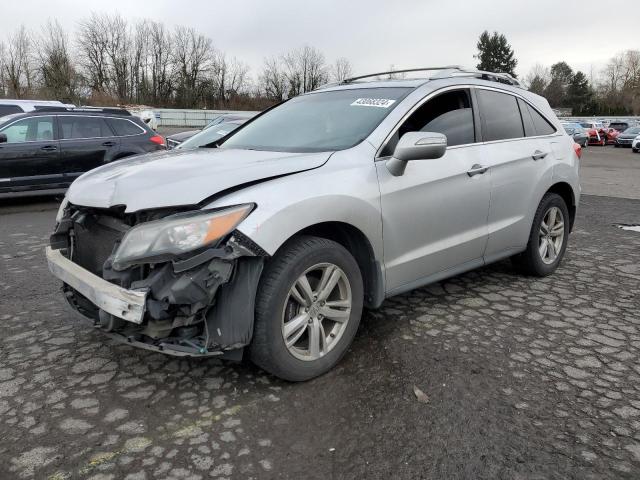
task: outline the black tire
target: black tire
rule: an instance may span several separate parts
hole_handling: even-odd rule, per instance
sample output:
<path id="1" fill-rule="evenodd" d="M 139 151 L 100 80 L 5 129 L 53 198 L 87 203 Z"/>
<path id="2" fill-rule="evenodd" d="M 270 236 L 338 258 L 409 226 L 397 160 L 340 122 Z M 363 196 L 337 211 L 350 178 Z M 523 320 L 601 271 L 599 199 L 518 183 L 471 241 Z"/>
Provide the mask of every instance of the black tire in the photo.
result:
<path id="1" fill-rule="evenodd" d="M 521 273 L 528 275 L 542 277 L 547 276 L 554 272 L 561 262 L 567 247 L 570 227 L 570 220 L 568 208 L 563 198 L 555 193 L 546 193 L 536 210 L 526 250 L 520 254 L 512 257 L 512 261 Z M 545 215 L 553 207 L 557 207 L 561 212 L 563 216 L 564 228 L 564 233 L 563 242 L 558 255 L 553 263 L 548 264 L 543 262 L 539 249 L 539 244 L 541 224 Z"/>
<path id="2" fill-rule="evenodd" d="M 309 236 L 299 236 L 290 241 L 281 248 L 266 266 L 260 281 L 256 302 L 254 334 L 249 350 L 251 360 L 261 368 L 283 379 L 291 381 L 305 381 L 326 373 L 344 356 L 356 334 L 362 313 L 364 293 L 361 271 L 353 256 L 341 245 L 331 240 Z M 344 331 L 335 346 L 323 356 L 316 360 L 302 360 L 295 357 L 287 348 L 282 332 L 282 322 L 285 305 L 290 289 L 298 278 L 309 268 L 322 262 L 329 262 L 339 267 L 345 274 L 350 284 L 352 300 L 351 313 Z"/>
<path id="3" fill-rule="evenodd" d="M 615 145 L 614 143 L 615 148 L 619 148 L 620 146 L 620 145 L 616 143 Z"/>

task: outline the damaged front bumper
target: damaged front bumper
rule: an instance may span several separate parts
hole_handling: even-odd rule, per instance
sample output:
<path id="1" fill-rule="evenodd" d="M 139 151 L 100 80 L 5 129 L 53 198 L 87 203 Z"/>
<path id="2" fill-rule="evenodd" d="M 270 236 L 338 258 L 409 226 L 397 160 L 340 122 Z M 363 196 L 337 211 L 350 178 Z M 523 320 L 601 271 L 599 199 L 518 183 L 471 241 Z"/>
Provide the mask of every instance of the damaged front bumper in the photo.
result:
<path id="1" fill-rule="evenodd" d="M 50 271 L 63 282 L 63 292 L 71 306 L 113 339 L 136 347 L 176 356 L 215 356 L 236 360 L 242 357 L 243 348 L 251 342 L 253 331 L 255 297 L 259 280 L 267 253 L 238 231 L 232 232 L 226 239 L 208 248 L 182 256 L 150 263 L 139 263 L 123 270 L 113 270 L 113 257 L 124 234 L 131 226 L 109 212 L 78 209 L 62 219 L 51 238 L 51 246 L 46 248 L 46 256 Z"/>
<path id="2" fill-rule="evenodd" d="M 60 250 L 54 250 L 50 247 L 46 247 L 46 256 L 50 272 L 92 302 L 98 308 L 116 317 L 138 324 L 143 322 L 148 290 L 130 290 L 122 288 L 109 282 L 86 270 L 65 257 Z"/>

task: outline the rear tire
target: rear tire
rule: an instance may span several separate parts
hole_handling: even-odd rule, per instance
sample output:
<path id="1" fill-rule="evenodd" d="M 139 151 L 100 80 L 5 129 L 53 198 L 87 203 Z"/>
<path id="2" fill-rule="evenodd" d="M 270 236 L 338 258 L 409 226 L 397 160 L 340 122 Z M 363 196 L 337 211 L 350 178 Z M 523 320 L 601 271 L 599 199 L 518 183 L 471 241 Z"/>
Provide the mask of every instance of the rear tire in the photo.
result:
<path id="1" fill-rule="evenodd" d="M 362 312 L 364 295 L 362 277 L 358 264 L 350 253 L 341 245 L 331 240 L 309 236 L 300 236 L 285 244 L 267 265 L 260 281 L 256 302 L 254 334 L 249 350 L 251 360 L 265 370 L 283 379 L 291 381 L 305 381 L 325 373 L 338 363 L 347 351 L 357 331 Z"/>
<path id="2" fill-rule="evenodd" d="M 523 273 L 527 275 L 542 277 L 549 275 L 555 271 L 561 262 L 567 247 L 570 224 L 570 219 L 567 205 L 562 197 L 554 193 L 547 193 L 541 201 L 535 214 L 526 250 L 520 254 L 512 257 L 513 264 Z"/>

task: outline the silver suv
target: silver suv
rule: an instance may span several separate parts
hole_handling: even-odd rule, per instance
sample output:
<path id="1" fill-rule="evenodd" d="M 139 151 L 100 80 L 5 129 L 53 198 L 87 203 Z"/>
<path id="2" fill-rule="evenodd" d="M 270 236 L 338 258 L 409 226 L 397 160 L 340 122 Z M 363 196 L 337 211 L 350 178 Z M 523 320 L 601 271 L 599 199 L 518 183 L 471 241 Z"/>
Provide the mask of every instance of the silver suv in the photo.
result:
<path id="1" fill-rule="evenodd" d="M 580 192 L 577 167 L 581 150 L 565 132 L 545 100 L 519 87 L 510 76 L 449 67 L 421 69 L 424 78 L 379 80 L 380 74 L 350 79 L 289 100 L 265 112 L 205 149 L 152 153 L 109 164 L 86 173 L 72 184 L 58 214 L 57 225 L 46 253 L 52 273 L 64 282 L 64 292 L 71 305 L 111 336 L 136 346 L 173 355 L 240 359 L 245 349 L 255 364 L 284 379 L 301 382 L 330 370 L 345 354 L 356 333 L 364 307 L 375 309 L 387 298 L 508 257 L 524 274 L 542 276 L 552 273 L 561 262 L 576 213 Z"/>

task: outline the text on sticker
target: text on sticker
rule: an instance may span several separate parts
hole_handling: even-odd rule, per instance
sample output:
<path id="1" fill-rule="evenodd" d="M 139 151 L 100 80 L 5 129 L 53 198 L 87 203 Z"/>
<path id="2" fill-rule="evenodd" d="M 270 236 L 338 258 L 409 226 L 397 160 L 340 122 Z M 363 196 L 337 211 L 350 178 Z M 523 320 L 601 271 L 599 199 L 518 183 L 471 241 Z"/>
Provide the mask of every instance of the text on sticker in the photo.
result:
<path id="1" fill-rule="evenodd" d="M 390 99 L 368 98 L 357 98 L 350 106 L 367 106 L 372 107 L 387 108 L 392 105 L 396 101 Z"/>

